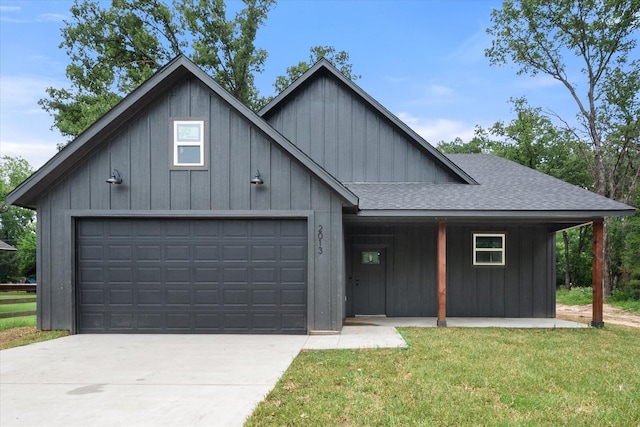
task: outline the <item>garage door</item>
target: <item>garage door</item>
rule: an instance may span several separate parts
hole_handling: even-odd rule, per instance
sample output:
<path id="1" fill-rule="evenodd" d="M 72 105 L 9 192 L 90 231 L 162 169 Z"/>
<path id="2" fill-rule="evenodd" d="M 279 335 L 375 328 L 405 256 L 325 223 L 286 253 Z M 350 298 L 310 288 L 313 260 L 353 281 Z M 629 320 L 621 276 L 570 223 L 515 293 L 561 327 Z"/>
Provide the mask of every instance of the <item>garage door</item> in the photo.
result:
<path id="1" fill-rule="evenodd" d="M 79 333 L 273 333 L 306 334 L 307 225 L 305 220 L 109 219 L 84 219 L 77 222 L 77 324 Z"/>

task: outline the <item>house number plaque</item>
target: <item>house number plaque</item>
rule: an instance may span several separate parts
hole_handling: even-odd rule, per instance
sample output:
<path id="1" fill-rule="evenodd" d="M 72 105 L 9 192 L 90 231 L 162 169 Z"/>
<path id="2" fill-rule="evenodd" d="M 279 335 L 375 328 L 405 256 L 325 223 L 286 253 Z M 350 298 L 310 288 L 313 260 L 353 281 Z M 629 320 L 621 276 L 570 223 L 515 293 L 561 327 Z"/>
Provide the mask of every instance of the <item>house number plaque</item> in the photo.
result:
<path id="1" fill-rule="evenodd" d="M 318 227 L 318 233 L 317 235 L 319 244 L 318 245 L 318 253 L 321 254 L 323 253 L 322 243 L 323 235 L 323 227 L 324 226 L 320 225 Z"/>

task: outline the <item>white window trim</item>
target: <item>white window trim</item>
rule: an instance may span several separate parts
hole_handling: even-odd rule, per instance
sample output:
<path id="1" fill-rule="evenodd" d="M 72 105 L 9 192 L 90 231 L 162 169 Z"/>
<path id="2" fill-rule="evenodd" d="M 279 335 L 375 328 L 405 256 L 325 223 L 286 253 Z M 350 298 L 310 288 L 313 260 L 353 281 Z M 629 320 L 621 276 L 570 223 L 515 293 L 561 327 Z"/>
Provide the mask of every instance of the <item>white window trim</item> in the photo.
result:
<path id="1" fill-rule="evenodd" d="M 173 166 L 178 167 L 201 167 L 205 166 L 205 124 L 204 120 L 175 120 L 173 123 Z M 196 163 L 178 163 L 178 151 L 179 147 L 186 147 L 184 146 L 193 147 L 199 147 L 200 162 Z M 185 124 L 190 125 L 199 125 L 200 131 L 199 139 L 191 141 L 179 141 L 178 136 L 178 127 Z"/>
<path id="2" fill-rule="evenodd" d="M 472 248 L 473 246 L 473 266 L 504 266 L 506 261 L 506 255 L 505 257 L 506 249 L 506 233 L 473 233 Z M 477 237 L 500 237 L 502 240 L 502 248 L 477 248 Z M 502 252 L 501 262 L 478 262 L 476 257 L 477 252 Z"/>

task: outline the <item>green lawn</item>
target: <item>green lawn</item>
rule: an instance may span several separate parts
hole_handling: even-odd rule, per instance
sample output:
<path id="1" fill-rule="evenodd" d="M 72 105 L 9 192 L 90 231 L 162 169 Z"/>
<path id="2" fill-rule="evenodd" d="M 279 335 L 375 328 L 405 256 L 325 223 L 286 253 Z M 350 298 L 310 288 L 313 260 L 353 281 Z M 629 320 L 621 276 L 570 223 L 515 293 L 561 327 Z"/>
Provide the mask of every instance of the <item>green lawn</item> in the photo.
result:
<path id="1" fill-rule="evenodd" d="M 248 426 L 554 426 L 562 425 L 601 426 L 640 425 L 640 331 L 609 326 L 603 329 L 547 330 L 428 328 L 401 328 L 401 333 L 410 345 L 409 349 L 305 351 L 299 355 L 274 389 L 258 407 L 247 422 Z"/>
<path id="2" fill-rule="evenodd" d="M 29 316 L 25 316 L 8 318 L 4 318 L 0 319 L 0 331 L 7 330 L 12 328 L 21 327 L 35 327 L 37 322 L 36 315 Z"/>
<path id="3" fill-rule="evenodd" d="M 27 303 L 9 304 L 0 304 L 0 313 L 22 312 L 25 311 L 36 311 L 36 301 Z"/>

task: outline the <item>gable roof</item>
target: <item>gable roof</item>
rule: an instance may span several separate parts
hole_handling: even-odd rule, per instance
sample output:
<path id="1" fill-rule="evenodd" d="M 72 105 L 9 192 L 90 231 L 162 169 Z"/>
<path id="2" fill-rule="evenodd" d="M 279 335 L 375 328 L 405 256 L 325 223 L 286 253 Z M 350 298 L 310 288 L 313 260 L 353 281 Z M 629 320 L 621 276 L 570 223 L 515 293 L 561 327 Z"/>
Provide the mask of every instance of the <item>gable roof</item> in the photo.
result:
<path id="1" fill-rule="evenodd" d="M 410 140 L 414 141 L 419 148 L 425 152 L 437 163 L 457 177 L 463 182 L 469 184 L 477 184 L 472 177 L 436 149 L 407 125 L 352 81 L 346 77 L 326 59 L 322 58 L 257 113 L 267 119 L 287 103 L 294 98 L 294 94 L 321 76 L 328 75 L 338 81 L 364 103 L 386 119 Z"/>
<path id="2" fill-rule="evenodd" d="M 338 194 L 348 205 L 357 206 L 358 200 L 356 196 L 320 166 L 254 112 L 234 97 L 188 58 L 181 54 L 164 66 L 151 77 L 122 100 L 15 189 L 7 195 L 7 203 L 15 205 L 35 209 L 36 201 L 41 192 L 61 178 L 108 136 L 117 130 L 131 115 L 145 107 L 175 83 L 186 76 L 191 75 L 195 77 L 228 103 L 257 128 Z"/>
<path id="3" fill-rule="evenodd" d="M 606 216 L 626 216 L 635 214 L 635 208 L 599 195 L 511 161 L 490 154 L 457 154 L 447 156 L 471 175 L 480 185 L 411 183 L 345 183 L 360 199 L 361 216 L 411 216 L 511 218 L 544 219 L 559 218 L 589 219 Z"/>

